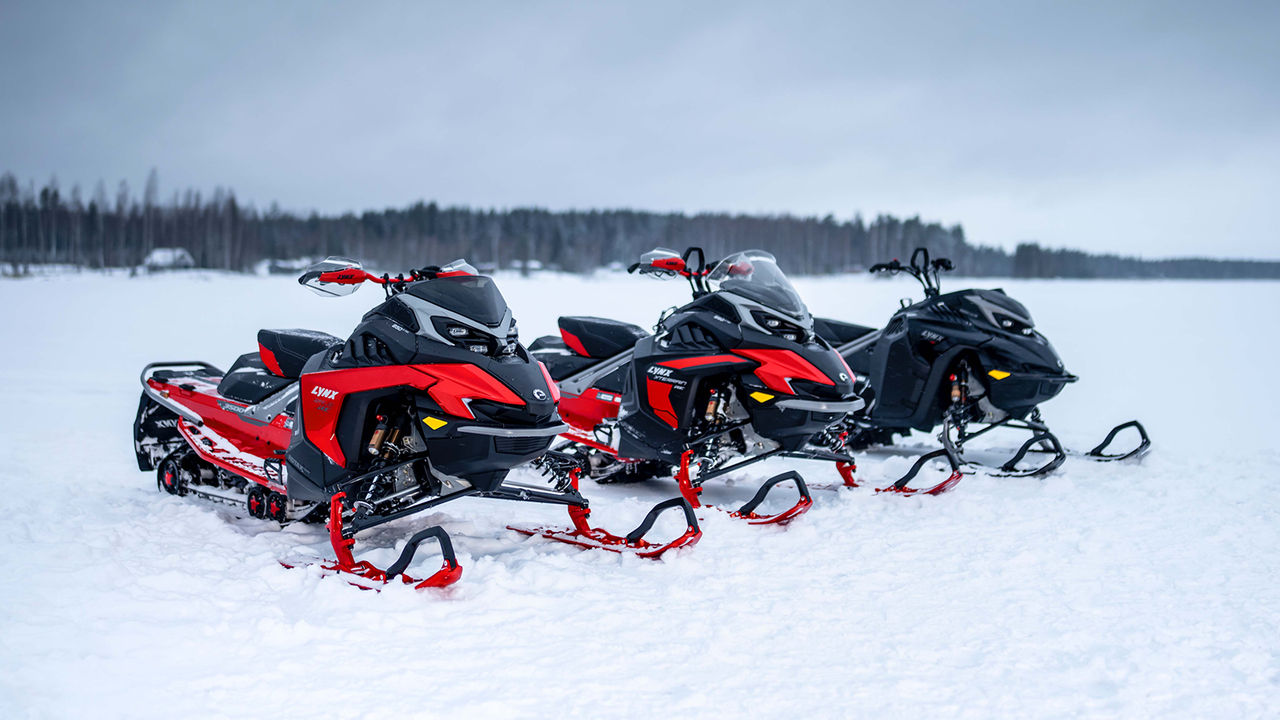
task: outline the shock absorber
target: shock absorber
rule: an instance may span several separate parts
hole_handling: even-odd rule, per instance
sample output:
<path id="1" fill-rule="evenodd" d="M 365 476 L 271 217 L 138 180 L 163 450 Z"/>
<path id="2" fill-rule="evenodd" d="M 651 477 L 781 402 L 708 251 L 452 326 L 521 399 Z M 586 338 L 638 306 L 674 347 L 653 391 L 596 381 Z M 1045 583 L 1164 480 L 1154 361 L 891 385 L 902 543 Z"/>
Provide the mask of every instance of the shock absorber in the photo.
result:
<path id="1" fill-rule="evenodd" d="M 376 416 L 376 425 L 371 435 L 366 449 L 369 455 L 376 457 L 381 450 L 382 443 L 388 427 L 388 421 L 385 415 L 380 414 Z"/>
<path id="2" fill-rule="evenodd" d="M 711 389 L 704 417 L 705 421 L 712 424 L 716 419 L 718 415 L 721 402 L 720 396 L 715 388 Z"/>
<path id="3" fill-rule="evenodd" d="M 387 478 L 384 474 L 379 474 L 368 482 L 362 498 L 353 503 L 353 508 L 356 512 L 357 518 L 362 518 L 373 511 L 376 502 L 383 493 Z"/>

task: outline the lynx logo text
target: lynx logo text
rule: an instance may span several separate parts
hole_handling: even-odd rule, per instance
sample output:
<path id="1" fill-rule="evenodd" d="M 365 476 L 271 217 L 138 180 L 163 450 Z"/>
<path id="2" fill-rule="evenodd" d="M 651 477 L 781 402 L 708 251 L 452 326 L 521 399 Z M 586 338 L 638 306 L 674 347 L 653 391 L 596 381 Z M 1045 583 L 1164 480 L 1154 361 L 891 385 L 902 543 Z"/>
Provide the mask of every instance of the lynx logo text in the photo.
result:
<path id="1" fill-rule="evenodd" d="M 325 399 L 331 400 L 336 398 L 338 391 L 318 386 L 314 386 L 311 392 L 312 395 Z"/>

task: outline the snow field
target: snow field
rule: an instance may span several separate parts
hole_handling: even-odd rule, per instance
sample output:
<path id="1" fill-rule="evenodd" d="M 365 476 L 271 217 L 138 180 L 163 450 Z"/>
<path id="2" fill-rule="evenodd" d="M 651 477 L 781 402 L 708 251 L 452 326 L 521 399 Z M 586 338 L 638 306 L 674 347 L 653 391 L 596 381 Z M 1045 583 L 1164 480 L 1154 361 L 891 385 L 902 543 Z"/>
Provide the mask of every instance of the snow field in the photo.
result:
<path id="1" fill-rule="evenodd" d="M 140 369 L 148 361 L 204 359 L 224 367 L 252 347 L 258 327 L 308 327 L 344 336 L 380 295 L 371 287 L 343 300 L 314 297 L 288 279 L 195 273 L 130 279 L 89 275 L 0 282 L 0 323 L 10 344 L 0 358 L 0 513 L 0 578 L 0 717 L 487 717 L 720 715 L 847 717 L 1269 717 L 1280 704 L 1279 496 L 1273 478 L 1280 458 L 1267 382 L 1280 341 L 1267 309 L 1280 306 L 1280 283 L 996 282 L 1025 304 L 1080 380 L 1044 409 L 1065 444 L 1087 450 L 1111 424 L 1138 416 L 1156 444 L 1142 465 L 1072 461 L 1047 480 L 970 477 L 939 498 L 884 497 L 865 490 L 815 493 L 815 508 L 786 529 L 751 527 L 708 512 L 700 545 L 657 563 L 512 534 L 506 524 L 567 523 L 561 508 L 469 499 L 359 535 L 356 554 L 386 565 L 416 527 L 441 523 L 453 536 L 465 574 L 454 588 L 420 594 L 400 586 L 376 594 L 276 562 L 297 553 L 327 554 L 324 528 L 241 519 L 228 509 L 162 495 L 134 463 L 130 436 Z M 557 314 L 597 314 L 651 326 L 660 310 L 688 297 L 683 284 L 603 275 L 499 278 L 526 341 L 554 331 Z M 898 299 L 919 293 L 910 282 L 820 277 L 796 282 L 814 313 L 875 326 L 887 320 Z M 596 523 L 616 532 L 631 529 L 652 503 L 675 494 L 674 483 L 602 487 L 586 484 Z M 739 483 L 708 486 L 707 499 L 729 505 L 747 500 L 758 481 L 793 466 L 814 483 L 836 483 L 834 468 L 818 463 L 771 461 L 745 471 Z M 863 456 L 858 474 L 880 484 L 906 470 L 907 457 Z M 413 569 L 428 574 L 439 558 L 425 547 Z M 678 532 L 673 518 L 653 532 Z"/>

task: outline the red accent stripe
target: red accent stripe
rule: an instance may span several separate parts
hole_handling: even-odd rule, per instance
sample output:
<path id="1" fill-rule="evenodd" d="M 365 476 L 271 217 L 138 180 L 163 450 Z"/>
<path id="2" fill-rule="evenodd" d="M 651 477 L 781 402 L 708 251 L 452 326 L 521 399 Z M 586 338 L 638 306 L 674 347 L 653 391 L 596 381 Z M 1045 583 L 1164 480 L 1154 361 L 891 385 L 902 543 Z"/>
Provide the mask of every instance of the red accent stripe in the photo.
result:
<path id="1" fill-rule="evenodd" d="M 657 416 L 673 428 L 678 428 L 678 420 L 670 400 L 670 393 L 673 386 L 666 383 L 658 382 L 651 378 L 646 378 L 646 392 L 649 404 Z"/>
<path id="2" fill-rule="evenodd" d="M 735 350 L 736 353 L 761 363 L 753 372 L 767 387 L 777 392 L 787 394 L 796 394 L 789 382 L 795 379 L 811 381 L 826 385 L 836 384 L 809 361 L 793 351 L 782 349 L 757 349 L 753 350 Z"/>
<path id="3" fill-rule="evenodd" d="M 548 387 L 551 397 L 554 402 L 559 403 L 561 396 L 560 390 L 558 386 L 551 376 L 547 368 L 541 361 L 537 361 Z"/>
<path id="4" fill-rule="evenodd" d="M 286 377 L 283 372 L 277 359 L 272 351 L 259 342 L 260 356 L 266 369 L 277 376 L 282 377 Z"/>
<path id="5" fill-rule="evenodd" d="M 590 357 L 583 344 L 577 336 L 563 328 L 560 329 L 562 338 L 568 347 L 578 354 L 585 357 Z"/>
<path id="6" fill-rule="evenodd" d="M 742 363 L 748 361 L 734 355 L 728 354 L 720 354 L 722 355 L 702 356 L 698 356 L 662 362 L 657 364 L 675 369 L 681 369 L 705 365 L 723 363 Z"/>

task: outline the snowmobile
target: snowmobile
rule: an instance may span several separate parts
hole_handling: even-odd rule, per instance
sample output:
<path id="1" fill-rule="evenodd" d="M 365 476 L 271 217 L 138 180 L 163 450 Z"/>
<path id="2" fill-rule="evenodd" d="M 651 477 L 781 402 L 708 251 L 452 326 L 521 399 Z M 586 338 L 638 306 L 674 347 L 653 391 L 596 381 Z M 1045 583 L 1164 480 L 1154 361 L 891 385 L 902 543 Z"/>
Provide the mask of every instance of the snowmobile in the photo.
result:
<path id="1" fill-rule="evenodd" d="M 674 474 L 683 497 L 698 508 L 704 483 L 774 456 L 833 460 L 842 475 L 853 474 L 854 459 L 844 451 L 841 428 L 851 414 L 863 409 L 864 401 L 854 393 L 854 375 L 829 343 L 814 334 L 811 315 L 771 254 L 760 251 L 739 252 L 710 265 L 699 247 L 680 253 L 662 247 L 646 253 L 628 271 L 661 279 L 683 277 L 690 283 L 693 301 L 663 313 L 653 335 L 634 325 L 596 317 L 559 317 L 560 336 L 539 337 L 530 347 L 562 388 L 561 414 L 568 426 L 567 447 L 585 457 L 588 476 L 600 482 L 636 481 Z M 806 483 L 796 472 L 770 477 L 748 503 L 730 514 L 754 524 L 785 523 L 806 512 L 812 502 Z M 771 489 L 792 480 L 800 496 L 795 505 L 779 513 L 765 516 L 756 512 Z"/>
<path id="2" fill-rule="evenodd" d="M 520 343 L 514 317 L 493 281 L 462 261 L 393 276 L 368 274 L 356 261 L 332 257 L 307 269 L 298 282 L 324 296 L 347 296 L 366 281 L 383 286 L 386 299 L 368 312 L 347 340 L 316 331 L 263 329 L 258 334 L 258 351 L 241 355 L 226 373 L 206 362 L 158 362 L 145 366 L 134 434 L 138 467 L 155 472 L 161 491 L 243 506 L 252 517 L 280 521 L 325 519 L 336 560 L 320 564 L 326 574 L 339 573 L 361 587 L 377 587 L 397 577 L 416 587 L 439 587 L 458 581 L 461 571 L 448 534 L 438 526 L 412 535 L 396 562 L 384 570 L 352 556 L 355 533 L 467 496 L 566 505 L 574 525 L 560 537 L 579 545 L 656 557 L 670 549 L 694 544 L 701 535 L 691 507 L 681 497 L 656 505 L 636 531 L 621 537 L 590 526 L 588 501 L 578 492 L 575 459 L 547 450 L 564 426 L 557 413 L 558 388 L 545 369 Z M 643 538 L 661 512 L 682 507 L 689 528 L 678 539 L 659 545 Z M 420 581 L 404 574 L 421 542 L 436 540 L 445 559 L 440 571 Z M 507 471 L 532 460 L 550 480 L 545 486 L 510 481 Z"/>
<path id="3" fill-rule="evenodd" d="M 848 424 L 848 443 L 855 449 L 892 445 L 895 435 L 907 436 L 913 430 L 929 432 L 941 425 L 939 437 L 943 449 L 963 458 L 965 444 L 996 429 L 1009 429 L 1029 433 L 1028 439 L 991 474 L 1003 476 L 1040 476 L 1062 465 L 1068 454 L 1042 417 L 1039 407 L 1079 378 L 1068 372 L 1049 340 L 1037 330 L 1027 309 L 1000 289 L 970 289 L 941 294 L 939 273 L 955 269 L 949 258 L 931 258 L 927 248 L 917 248 L 905 266 L 897 260 L 872 266 L 869 272 L 891 276 L 905 272 L 921 283 L 926 298 L 916 304 L 905 301 L 882 330 L 818 317 L 814 322 L 816 331 L 834 345 L 854 371 L 869 379 L 869 411 Z M 1142 457 L 1151 446 L 1143 424 L 1134 419 L 1113 427 L 1099 444 L 1083 455 L 1089 459 L 1111 461 Z M 1132 429 L 1139 436 L 1136 446 L 1124 452 L 1108 452 L 1112 443 L 1122 431 Z M 1029 454 L 1050 456 L 1040 464 L 1023 465 Z"/>

